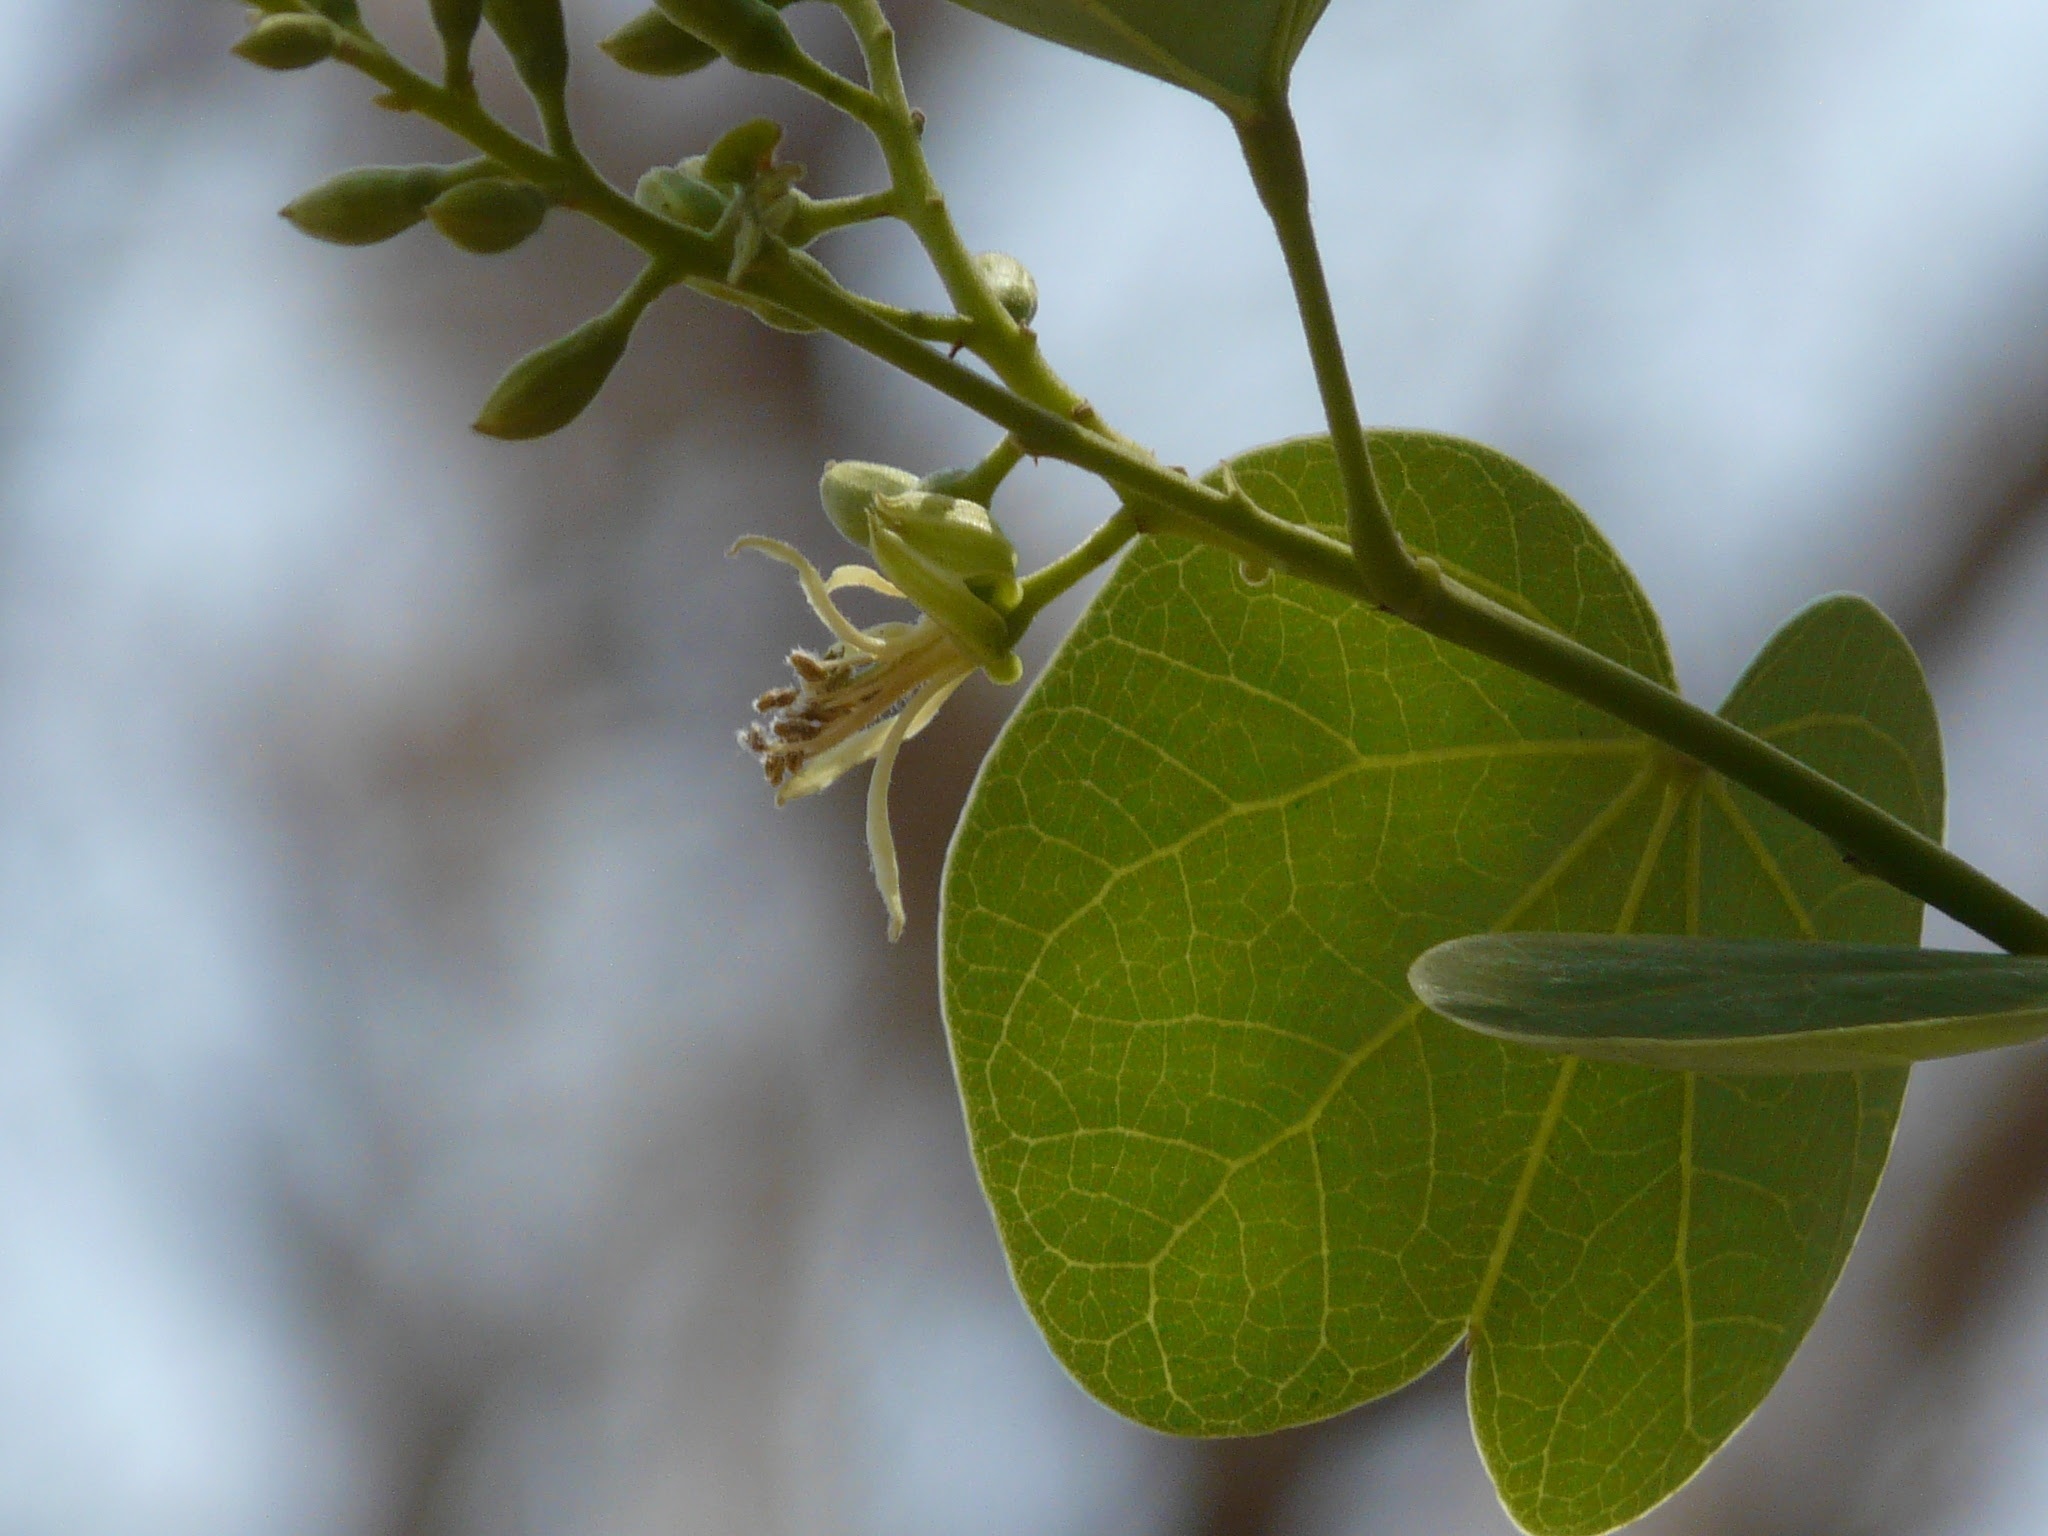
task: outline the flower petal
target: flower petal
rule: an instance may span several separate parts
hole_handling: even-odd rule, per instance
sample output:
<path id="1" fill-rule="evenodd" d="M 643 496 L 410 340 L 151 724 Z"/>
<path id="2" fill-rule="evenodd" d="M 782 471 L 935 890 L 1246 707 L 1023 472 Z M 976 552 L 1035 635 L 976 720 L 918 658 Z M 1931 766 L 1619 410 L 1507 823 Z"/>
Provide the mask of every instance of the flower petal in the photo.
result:
<path id="1" fill-rule="evenodd" d="M 970 663 L 956 676 L 949 680 L 941 678 L 934 679 L 908 711 L 910 718 L 905 739 L 915 738 L 927 726 L 950 696 L 973 675 L 974 669 Z"/>
<path id="2" fill-rule="evenodd" d="M 836 567 L 825 580 L 826 590 L 835 591 L 849 587 L 858 587 L 873 591 L 887 597 L 904 600 L 904 594 L 877 571 L 865 566 L 848 564 Z"/>
<path id="3" fill-rule="evenodd" d="M 888 938 L 893 943 L 900 939 L 906 920 L 901 894 L 898 865 L 888 811 L 888 791 L 897 754 L 909 730 L 915 712 L 907 708 L 895 717 L 876 757 L 868 792 L 866 812 L 868 844 L 876 881 L 889 915 Z"/>
<path id="4" fill-rule="evenodd" d="M 744 551 L 755 552 L 789 565 L 797 571 L 807 598 L 816 614 L 838 639 L 852 648 L 870 656 L 881 655 L 881 645 L 850 622 L 830 598 L 830 589 L 813 564 L 800 552 L 786 542 L 756 535 L 748 535 L 737 540 L 728 550 L 728 556 Z"/>

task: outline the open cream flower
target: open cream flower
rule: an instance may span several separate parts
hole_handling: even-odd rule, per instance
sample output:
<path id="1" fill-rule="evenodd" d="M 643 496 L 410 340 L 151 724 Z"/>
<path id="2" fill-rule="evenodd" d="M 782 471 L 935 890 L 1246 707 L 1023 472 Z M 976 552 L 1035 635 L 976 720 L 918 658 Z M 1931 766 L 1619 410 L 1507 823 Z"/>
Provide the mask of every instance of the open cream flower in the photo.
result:
<path id="1" fill-rule="evenodd" d="M 913 623 L 885 623 L 864 630 L 854 625 L 833 601 L 832 592 L 858 586 L 898 599 L 904 594 L 876 571 L 862 566 L 840 566 L 826 578 L 796 548 L 777 540 L 751 535 L 734 543 L 731 553 L 749 549 L 794 567 L 811 606 L 836 639 L 822 654 L 797 648 L 788 657 L 795 684 L 771 689 L 754 702 L 760 719 L 738 734 L 741 742 L 759 760 L 780 804 L 818 792 L 861 763 L 874 761 L 867 802 L 867 837 L 877 885 L 888 910 L 890 941 L 900 938 L 905 922 L 896 854 L 888 814 L 888 787 L 901 743 L 923 730 L 946 700 L 979 666 L 944 625 L 923 614 Z"/>

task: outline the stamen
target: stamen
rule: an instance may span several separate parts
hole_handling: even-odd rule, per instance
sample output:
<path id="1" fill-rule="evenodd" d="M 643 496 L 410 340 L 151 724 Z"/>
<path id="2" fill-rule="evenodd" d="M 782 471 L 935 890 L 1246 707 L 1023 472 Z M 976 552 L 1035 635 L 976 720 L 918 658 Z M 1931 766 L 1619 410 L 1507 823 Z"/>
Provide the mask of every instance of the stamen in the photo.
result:
<path id="1" fill-rule="evenodd" d="M 849 771 L 876 754 L 889 730 L 893 728 L 896 719 L 887 719 L 871 724 L 827 749 L 805 759 L 801 768 L 779 787 L 775 802 L 780 806 L 823 790 Z"/>

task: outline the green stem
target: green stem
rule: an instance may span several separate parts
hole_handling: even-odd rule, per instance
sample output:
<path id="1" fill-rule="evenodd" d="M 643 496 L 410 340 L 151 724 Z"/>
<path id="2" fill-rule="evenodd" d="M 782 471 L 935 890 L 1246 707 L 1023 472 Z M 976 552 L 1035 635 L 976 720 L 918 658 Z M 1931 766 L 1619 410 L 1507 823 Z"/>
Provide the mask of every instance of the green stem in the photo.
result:
<path id="1" fill-rule="evenodd" d="M 1418 568 L 1397 532 L 1377 482 L 1352 388 L 1310 214 L 1308 181 L 1299 136 L 1284 94 L 1263 105 L 1254 115 L 1235 121 L 1243 153 L 1253 181 L 1275 229 L 1296 298 L 1346 500 L 1348 541 L 1375 599 L 1400 613 L 1420 591 Z"/>
<path id="2" fill-rule="evenodd" d="M 1935 842 L 1781 750 L 1563 634 L 1547 629 L 1443 577 L 1432 562 L 1417 566 L 1417 586 L 1400 617 L 1437 636 L 1524 672 L 1607 712 L 1769 800 L 1830 837 L 1866 869 L 2016 953 L 2048 953 L 2048 918 Z M 1182 533 L 1359 600 L 1385 606 L 1344 543 L 1272 515 L 1244 498 L 1202 486 L 1023 400 L 853 309 L 840 309 L 829 293 L 812 293 L 785 264 L 770 263 L 758 274 L 768 295 L 1009 429 L 1027 449 L 1095 472 L 1134 500 L 1131 515 L 1139 530 Z"/>
<path id="3" fill-rule="evenodd" d="M 856 302 L 877 318 L 922 341 L 957 346 L 964 344 L 973 323 L 960 316 L 902 309 L 865 296 L 855 295 Z"/>
<path id="4" fill-rule="evenodd" d="M 894 215 L 900 207 L 900 198 L 893 189 L 838 198 L 803 201 L 781 233 L 793 247 L 804 247 L 827 233 Z"/>
<path id="5" fill-rule="evenodd" d="M 1141 532 L 1136 514 L 1127 506 L 1121 508 L 1080 545 L 1023 580 L 1021 602 L 1007 615 L 1013 640 L 1021 637 L 1034 618 L 1051 602 L 1108 561 Z"/>
<path id="6" fill-rule="evenodd" d="M 1930 904 L 2014 954 L 2048 954 L 2048 917 L 1970 865 L 1886 811 L 1772 745 L 1613 661 L 1531 621 L 1446 578 L 1414 622 L 1427 632 L 1538 678 L 1614 716 L 1763 797 L 1830 838 L 1865 871 Z"/>
<path id="7" fill-rule="evenodd" d="M 2048 953 L 2048 918 L 1891 815 L 1781 751 L 1568 637 L 1542 627 L 1442 577 L 1433 564 L 1416 566 L 1416 590 L 1403 595 L 1398 615 L 1428 632 L 1540 679 L 1622 720 L 1758 794 L 1824 833 L 1868 870 L 2016 953 Z M 1028 453 L 1056 458 L 1097 474 L 1124 495 L 1128 506 L 1097 537 L 1121 537 L 1124 529 L 1184 534 L 1336 592 L 1390 608 L 1346 544 L 1163 466 L 1103 428 L 1083 427 L 1074 416 L 1086 406 L 1047 370 L 1028 393 L 991 357 L 1002 384 L 950 360 L 869 310 L 864 301 L 803 268 L 817 265 L 772 244 L 750 271 L 746 290 L 781 304 L 1005 428 Z M 558 158 L 502 127 L 475 102 L 419 76 L 372 42 L 345 36 L 338 54 L 412 107 L 648 253 L 672 273 L 722 280 L 729 258 L 716 243 L 645 210 L 604 181 L 580 156 Z M 1107 559 L 1113 551 L 1092 539 L 1067 560 Z M 849 10 L 872 9 L 872 0 L 839 0 Z M 1062 559 L 1050 572 L 1082 571 Z"/>
<path id="8" fill-rule="evenodd" d="M 983 459 L 970 468 L 944 471 L 926 479 L 926 487 L 988 507 L 1003 482 L 1025 456 L 1025 451 L 1013 436 L 1005 435 Z"/>
<path id="9" fill-rule="evenodd" d="M 1380 492 L 1351 387 L 1309 211 L 1309 187 L 1299 137 L 1284 95 L 1277 95 L 1237 125 L 1248 169 L 1276 230 L 1296 296 L 1347 502 L 1347 529 L 1362 595 L 1426 631 L 1536 677 L 1614 716 L 1751 789 L 1835 840 L 1867 869 L 2015 952 L 2048 953 L 2048 917 L 1889 814 L 1781 751 L 1620 665 L 1447 579 L 1431 560 L 1419 563 L 1406 550 Z"/>
<path id="10" fill-rule="evenodd" d="M 859 122 L 872 126 L 879 116 L 881 108 L 874 95 L 805 54 L 798 54 L 778 74 Z"/>
<path id="11" fill-rule="evenodd" d="M 921 244 L 956 310 L 973 322 L 970 346 L 1015 393 L 1063 416 L 1089 412 L 1086 402 L 1051 369 L 1038 350 L 1035 333 L 1018 323 L 1003 307 L 980 272 L 952 221 L 944 196 L 930 170 L 921 146 L 921 123 L 910 106 L 895 47 L 895 33 L 876 0 L 835 0 L 860 44 L 879 111 L 867 124 L 881 149 L 900 203 L 899 214 Z"/>
<path id="12" fill-rule="evenodd" d="M 499 124 L 474 96 L 455 92 L 416 73 L 377 43 L 344 32 L 335 56 L 381 84 L 409 109 L 448 129 L 518 176 L 548 191 L 560 206 L 576 209 L 651 255 L 666 258 L 679 272 L 722 280 L 730 257 L 715 242 L 650 212 L 610 185 L 578 152 L 558 157 Z"/>

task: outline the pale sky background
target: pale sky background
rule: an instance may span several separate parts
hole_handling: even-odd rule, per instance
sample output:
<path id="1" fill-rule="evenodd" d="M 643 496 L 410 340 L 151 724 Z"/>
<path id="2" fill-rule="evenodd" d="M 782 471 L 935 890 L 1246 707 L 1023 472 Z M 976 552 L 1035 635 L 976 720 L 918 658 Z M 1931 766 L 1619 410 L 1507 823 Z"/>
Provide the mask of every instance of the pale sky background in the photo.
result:
<path id="1" fill-rule="evenodd" d="M 371 253 L 297 239 L 271 210 L 343 164 L 435 151 L 336 70 L 283 79 L 222 62 L 236 11 L 199 0 L 0 0 L 14 43 L 0 61 L 0 993 L 0 1530 L 27 1536 L 402 1532 L 1121 1536 L 1197 1530 L 1218 1462 L 1114 1421 L 1064 1380 L 1011 1294 L 967 1165 L 930 999 L 931 870 L 989 699 L 907 769 L 898 815 L 921 822 L 912 933 L 889 954 L 862 866 L 856 795 L 775 814 L 729 734 L 807 621 L 783 579 L 714 558 L 745 527 L 830 542 L 807 499 L 820 457 L 966 457 L 989 435 L 825 341 L 795 344 L 673 299 L 585 422 L 532 449 L 479 442 L 464 425 L 499 367 L 603 302 L 624 265 L 571 230 L 488 265 L 442 251 L 424 231 Z M 1333 0 L 1295 89 L 1341 314 L 1367 419 L 1484 437 L 1554 478 L 1609 532 L 1662 611 L 1689 686 L 1713 699 L 1775 626 L 1819 592 L 1852 587 L 1917 613 L 1961 518 L 2048 455 L 2048 17 L 2028 1 Z M 1214 110 L 1167 88 L 925 6 L 905 24 L 932 155 L 968 237 L 1034 269 L 1047 354 L 1123 429 L 1191 466 L 1317 423 L 1278 259 Z M 2034 1533 L 2048 1500 L 2048 1236 L 2031 1221 L 1977 1347 L 1903 1391 L 1914 1306 L 1901 1280 L 2016 1056 L 1921 1073 L 1890 1179 L 1840 1297 L 1756 1426 L 1644 1530 Z M 2036 900 L 2048 899 L 2048 802 L 2038 769 L 2048 708 L 2048 536 L 2038 524 L 1930 661 L 1948 738 L 1954 846 Z M 1313 1442 L 1272 1527 L 1299 1536 L 1504 1532 L 1454 1391 L 1440 1384 Z M 785 97 L 719 69 L 685 85 L 631 81 L 587 54 L 578 89 L 620 180 Z M 1108 510 L 1100 489 L 1048 470 L 1022 478 L 1004 520 L 1043 554 Z M 896 240 L 825 250 L 847 278 L 898 298 L 930 293 Z M 867 158 L 812 116 L 792 136 L 819 192 L 849 190 Z M 584 45 L 633 7 L 569 2 Z"/>

